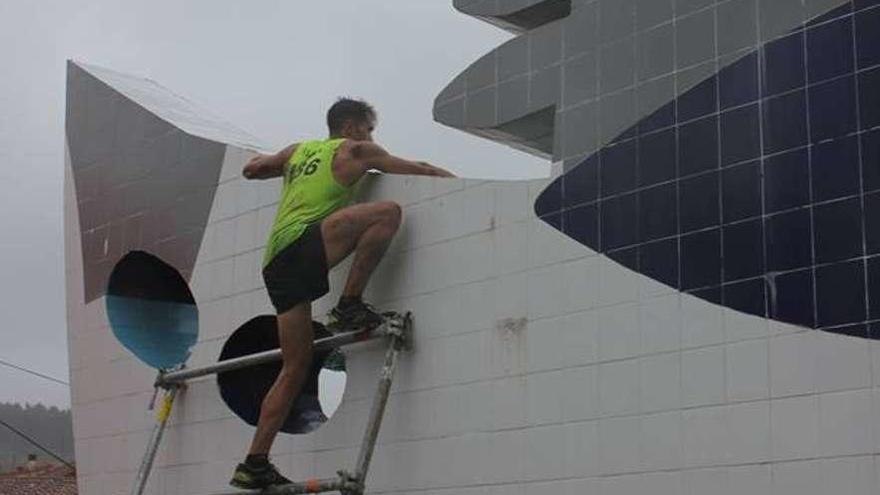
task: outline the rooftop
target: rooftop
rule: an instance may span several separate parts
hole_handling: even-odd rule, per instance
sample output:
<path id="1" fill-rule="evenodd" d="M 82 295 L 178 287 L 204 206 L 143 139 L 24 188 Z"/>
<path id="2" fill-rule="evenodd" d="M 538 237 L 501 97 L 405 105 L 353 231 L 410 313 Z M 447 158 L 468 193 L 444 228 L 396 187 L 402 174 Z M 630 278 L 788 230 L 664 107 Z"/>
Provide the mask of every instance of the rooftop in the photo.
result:
<path id="1" fill-rule="evenodd" d="M 77 495 L 76 475 L 74 470 L 62 465 L 48 463 L 30 462 L 27 464 L 19 467 L 12 471 L 0 473 L 0 495 Z"/>

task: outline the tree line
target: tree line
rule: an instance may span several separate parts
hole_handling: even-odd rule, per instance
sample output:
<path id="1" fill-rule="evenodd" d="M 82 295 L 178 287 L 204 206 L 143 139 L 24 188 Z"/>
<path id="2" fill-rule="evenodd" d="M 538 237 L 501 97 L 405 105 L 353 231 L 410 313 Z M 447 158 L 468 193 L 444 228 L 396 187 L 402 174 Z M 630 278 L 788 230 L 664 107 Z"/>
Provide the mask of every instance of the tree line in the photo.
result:
<path id="1" fill-rule="evenodd" d="M 72 422 L 70 409 L 60 409 L 54 406 L 48 407 L 42 404 L 0 403 L 0 419 L 66 460 L 73 463 L 74 457 Z M 26 462 L 29 454 L 36 454 L 38 460 L 56 462 L 55 460 L 2 425 L 0 425 L 0 472 L 9 470 Z"/>

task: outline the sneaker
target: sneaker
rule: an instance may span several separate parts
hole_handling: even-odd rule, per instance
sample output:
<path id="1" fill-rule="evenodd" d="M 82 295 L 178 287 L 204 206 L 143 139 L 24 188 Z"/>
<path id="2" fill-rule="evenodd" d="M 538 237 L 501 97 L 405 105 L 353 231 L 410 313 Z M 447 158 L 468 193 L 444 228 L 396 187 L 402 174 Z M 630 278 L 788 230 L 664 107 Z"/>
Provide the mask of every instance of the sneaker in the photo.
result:
<path id="1" fill-rule="evenodd" d="M 335 331 L 352 330 L 358 330 L 377 327 L 384 321 L 383 316 L 375 311 L 375 308 L 368 304 L 361 301 L 352 304 L 344 308 L 336 307 L 328 313 L 329 321 L 328 326 L 332 326 Z"/>
<path id="2" fill-rule="evenodd" d="M 229 484 L 237 488 L 247 490 L 262 490 L 273 486 L 291 484 L 290 480 L 281 475 L 273 464 L 269 463 L 263 466 L 257 467 L 252 466 L 246 463 L 239 463 Z"/>

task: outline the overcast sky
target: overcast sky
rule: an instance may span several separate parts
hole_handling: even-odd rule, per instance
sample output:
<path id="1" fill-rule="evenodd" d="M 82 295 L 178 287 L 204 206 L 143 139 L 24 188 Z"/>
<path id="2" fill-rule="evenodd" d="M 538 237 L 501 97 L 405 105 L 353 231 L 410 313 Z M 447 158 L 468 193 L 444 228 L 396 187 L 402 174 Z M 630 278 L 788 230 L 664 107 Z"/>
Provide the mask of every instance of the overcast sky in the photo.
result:
<path id="1" fill-rule="evenodd" d="M 73 59 L 151 78 L 277 147 L 296 140 L 324 135 L 324 110 L 339 95 L 361 96 L 373 102 L 381 115 L 376 139 L 398 154 L 438 163 L 466 177 L 503 178 L 543 177 L 549 166 L 540 160 L 435 124 L 431 119 L 432 100 L 448 81 L 477 58 L 510 37 L 507 33 L 453 11 L 452 0 L 251 0 L 154 0 L 149 2 L 126 0 L 1 0 L 0 9 L 0 209 L 0 358 L 67 380 L 68 366 L 63 268 L 62 198 L 65 59 Z M 0 400 L 70 405 L 67 388 L 0 366 Z"/>

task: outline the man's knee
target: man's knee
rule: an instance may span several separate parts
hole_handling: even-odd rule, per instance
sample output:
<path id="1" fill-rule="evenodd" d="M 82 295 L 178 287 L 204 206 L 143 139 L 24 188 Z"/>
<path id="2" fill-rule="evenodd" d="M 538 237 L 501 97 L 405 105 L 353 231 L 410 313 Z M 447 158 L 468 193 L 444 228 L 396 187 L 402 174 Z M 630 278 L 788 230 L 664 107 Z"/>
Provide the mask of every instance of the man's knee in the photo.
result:
<path id="1" fill-rule="evenodd" d="M 400 225 L 402 217 L 402 208 L 398 203 L 391 201 L 384 201 L 380 203 L 380 209 L 383 221 L 388 225 L 393 227 L 395 230 Z"/>

